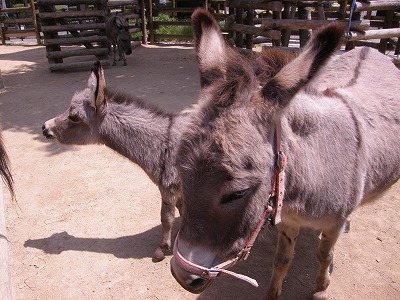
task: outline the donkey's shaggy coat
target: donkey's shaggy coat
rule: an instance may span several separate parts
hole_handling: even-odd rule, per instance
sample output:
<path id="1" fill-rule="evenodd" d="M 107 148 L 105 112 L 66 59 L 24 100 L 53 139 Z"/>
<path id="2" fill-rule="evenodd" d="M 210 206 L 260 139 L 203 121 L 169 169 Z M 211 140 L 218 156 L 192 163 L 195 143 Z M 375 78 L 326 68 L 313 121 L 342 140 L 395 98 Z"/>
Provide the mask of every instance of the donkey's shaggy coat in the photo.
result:
<path id="1" fill-rule="evenodd" d="M 182 183 L 183 214 L 179 236 L 179 253 L 190 262 L 209 269 L 240 252 L 254 230 L 267 206 L 275 203 L 269 196 L 277 154 L 274 133 L 279 134 L 282 149 L 288 158 L 284 171 L 286 177 L 281 221 L 278 225 L 279 235 L 272 278 L 266 298 L 277 299 L 281 293 L 282 283 L 292 259 L 296 239 L 301 227 L 305 226 L 323 231 L 317 254 L 320 265 L 317 286 L 318 297 L 327 297 L 325 292 L 329 284 L 334 246 L 351 212 L 360 204 L 383 191 L 399 179 L 400 172 L 400 72 L 385 56 L 370 48 L 359 48 L 337 56 L 331 55 L 339 45 L 344 31 L 340 25 L 333 23 L 315 33 L 299 57 L 287 64 L 272 78 L 262 76 L 263 72 L 254 70 L 252 61 L 239 56 L 224 43 L 217 23 L 209 13 L 199 9 L 192 16 L 197 54 L 202 83 L 201 103 L 181 140 L 177 163 Z M 183 287 L 193 292 L 200 292 L 209 285 L 207 276 L 198 276 L 173 259 L 171 265 L 174 276 Z"/>
<path id="2" fill-rule="evenodd" d="M 162 200 L 161 214 L 162 230 L 162 237 L 160 245 L 154 254 L 153 259 L 157 261 L 164 259 L 164 252 L 170 249 L 171 241 L 171 227 L 174 220 L 176 205 L 180 210 L 180 184 L 175 166 L 175 158 L 177 150 L 177 144 L 183 127 L 190 113 L 186 112 L 174 115 L 165 112 L 155 107 L 148 105 L 141 100 L 137 98 L 106 87 L 103 69 L 99 62 L 90 75 L 86 89 L 76 92 L 71 101 L 70 107 L 62 114 L 46 122 L 43 126 L 43 134 L 48 138 L 54 138 L 63 144 L 75 144 L 79 145 L 92 144 L 104 144 L 139 165 L 159 188 Z"/>

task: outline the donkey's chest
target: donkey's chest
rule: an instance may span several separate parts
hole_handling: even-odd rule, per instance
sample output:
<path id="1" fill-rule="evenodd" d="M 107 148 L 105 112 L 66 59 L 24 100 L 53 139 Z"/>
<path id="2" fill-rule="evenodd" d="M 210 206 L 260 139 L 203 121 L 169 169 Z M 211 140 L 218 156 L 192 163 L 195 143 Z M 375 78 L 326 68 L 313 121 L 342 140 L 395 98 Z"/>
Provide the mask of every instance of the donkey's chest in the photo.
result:
<path id="1" fill-rule="evenodd" d="M 317 216 L 317 215 L 313 216 L 302 212 L 296 212 L 298 211 L 284 209 L 282 212 L 282 222 L 285 224 L 290 225 L 294 227 L 305 227 L 310 228 L 316 230 L 323 230 L 330 227 L 334 224 L 338 222 L 338 220 L 343 218 L 335 214 L 326 214 Z"/>

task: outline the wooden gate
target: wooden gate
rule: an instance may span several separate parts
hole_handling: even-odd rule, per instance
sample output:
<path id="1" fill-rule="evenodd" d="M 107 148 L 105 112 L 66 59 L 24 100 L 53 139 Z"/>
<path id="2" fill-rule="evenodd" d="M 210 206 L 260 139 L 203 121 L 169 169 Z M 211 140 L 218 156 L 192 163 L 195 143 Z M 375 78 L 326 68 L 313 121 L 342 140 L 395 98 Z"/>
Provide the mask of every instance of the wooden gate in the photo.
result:
<path id="1" fill-rule="evenodd" d="M 108 54 L 108 47 L 105 28 L 105 19 L 107 11 L 107 4 L 105 0 L 38 0 L 37 4 L 39 9 L 39 17 L 44 38 L 44 44 L 46 47 L 46 55 L 48 59 L 50 70 L 61 70 L 75 68 L 92 66 L 96 60 L 100 60 L 103 65 L 109 65 Z M 82 62 L 82 56 L 90 56 L 90 58 Z M 80 62 L 72 58 L 79 57 Z M 67 63 L 66 58 L 69 58 Z"/>
<path id="2" fill-rule="evenodd" d="M 3 8 L 0 3 L 0 32 L 2 44 L 6 44 L 6 39 L 12 37 L 23 38 L 31 36 L 35 36 L 38 44 L 42 43 L 41 42 L 36 19 L 36 11 L 34 3 L 34 0 L 29 0 L 30 5 L 25 7 L 11 8 Z M 11 18 L 9 17 L 11 14 L 17 17 Z M 20 14 L 29 16 L 20 17 Z"/>

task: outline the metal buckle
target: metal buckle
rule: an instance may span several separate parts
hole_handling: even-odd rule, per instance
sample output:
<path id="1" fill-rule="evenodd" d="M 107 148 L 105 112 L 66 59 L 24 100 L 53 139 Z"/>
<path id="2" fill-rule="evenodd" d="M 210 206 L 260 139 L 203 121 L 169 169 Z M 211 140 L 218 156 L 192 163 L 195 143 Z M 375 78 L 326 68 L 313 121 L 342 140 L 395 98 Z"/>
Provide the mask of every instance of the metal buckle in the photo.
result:
<path id="1" fill-rule="evenodd" d="M 250 245 L 250 247 L 246 247 L 241 250 L 237 255 L 236 258 L 237 261 L 246 260 L 248 257 L 250 253 L 251 247 Z"/>
<path id="2" fill-rule="evenodd" d="M 214 270 L 210 269 L 208 270 L 204 270 L 202 274 L 201 273 L 200 277 L 207 280 L 211 280 L 214 279 L 220 275 L 221 271 L 217 270 Z"/>
<path id="3" fill-rule="evenodd" d="M 208 280 L 210 280 L 210 275 L 209 271 L 206 270 L 204 271 L 203 272 L 200 276 L 202 278 Z"/>
<path id="4" fill-rule="evenodd" d="M 265 208 L 268 214 L 266 215 L 264 223 L 261 228 L 263 230 L 267 227 L 272 224 L 273 220 L 272 217 L 273 207 L 275 202 L 274 202 L 276 198 L 275 196 L 271 196 L 271 194 L 270 193 L 268 203 L 266 208 Z"/>

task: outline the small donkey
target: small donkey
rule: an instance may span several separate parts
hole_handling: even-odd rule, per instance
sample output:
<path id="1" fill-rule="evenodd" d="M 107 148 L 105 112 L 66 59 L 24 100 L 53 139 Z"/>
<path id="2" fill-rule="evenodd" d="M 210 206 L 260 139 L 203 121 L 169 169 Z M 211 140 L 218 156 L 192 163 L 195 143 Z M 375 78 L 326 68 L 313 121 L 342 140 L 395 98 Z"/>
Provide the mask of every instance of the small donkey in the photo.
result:
<path id="1" fill-rule="evenodd" d="M 165 257 L 165 252 L 169 250 L 171 245 L 171 229 L 175 214 L 175 205 L 181 211 L 181 197 L 180 182 L 175 164 L 178 145 L 181 134 L 191 115 L 189 110 L 173 115 L 147 105 L 137 98 L 106 88 L 104 73 L 100 63 L 97 63 L 89 78 L 86 88 L 73 96 L 70 107 L 62 114 L 46 122 L 42 128 L 44 136 L 50 139 L 56 138 L 61 144 L 104 144 L 139 165 L 159 188 L 162 199 L 161 215 L 162 231 L 162 238 L 159 246 L 153 256 L 153 261 L 162 261 Z M 294 58 L 294 54 L 275 50 L 270 50 L 266 60 L 257 58 L 251 54 L 246 54 L 252 63 L 253 72 L 259 73 L 260 68 L 269 71 L 262 73 L 267 77 L 271 77 L 285 65 Z"/>
<path id="2" fill-rule="evenodd" d="M 171 243 L 171 229 L 175 214 L 175 208 L 181 209 L 180 184 L 175 166 L 175 158 L 177 145 L 182 129 L 190 112 L 184 112 L 174 115 L 149 106 L 137 98 L 107 88 L 102 67 L 98 61 L 92 71 L 85 89 L 81 91 L 76 92 L 72 99 L 70 107 L 62 114 L 46 122 L 42 128 L 44 136 L 49 139 L 56 138 L 61 144 L 74 144 L 78 145 L 93 144 L 104 144 L 139 165 L 159 188 L 162 199 L 161 215 L 162 231 L 162 238 L 159 246 L 153 256 L 153 261 L 160 261 L 165 258 L 164 252 L 170 249 Z"/>
<path id="3" fill-rule="evenodd" d="M 109 15 L 106 19 L 106 30 L 107 40 L 109 44 L 109 51 L 111 51 L 111 44 L 113 48 L 113 66 L 116 66 L 116 53 L 118 48 L 119 61 L 123 60 L 125 66 L 128 65 L 124 54 L 129 55 L 132 53 L 131 40 L 131 35 L 129 31 L 128 24 L 128 20 L 121 12 L 117 12 L 114 14 Z"/>

